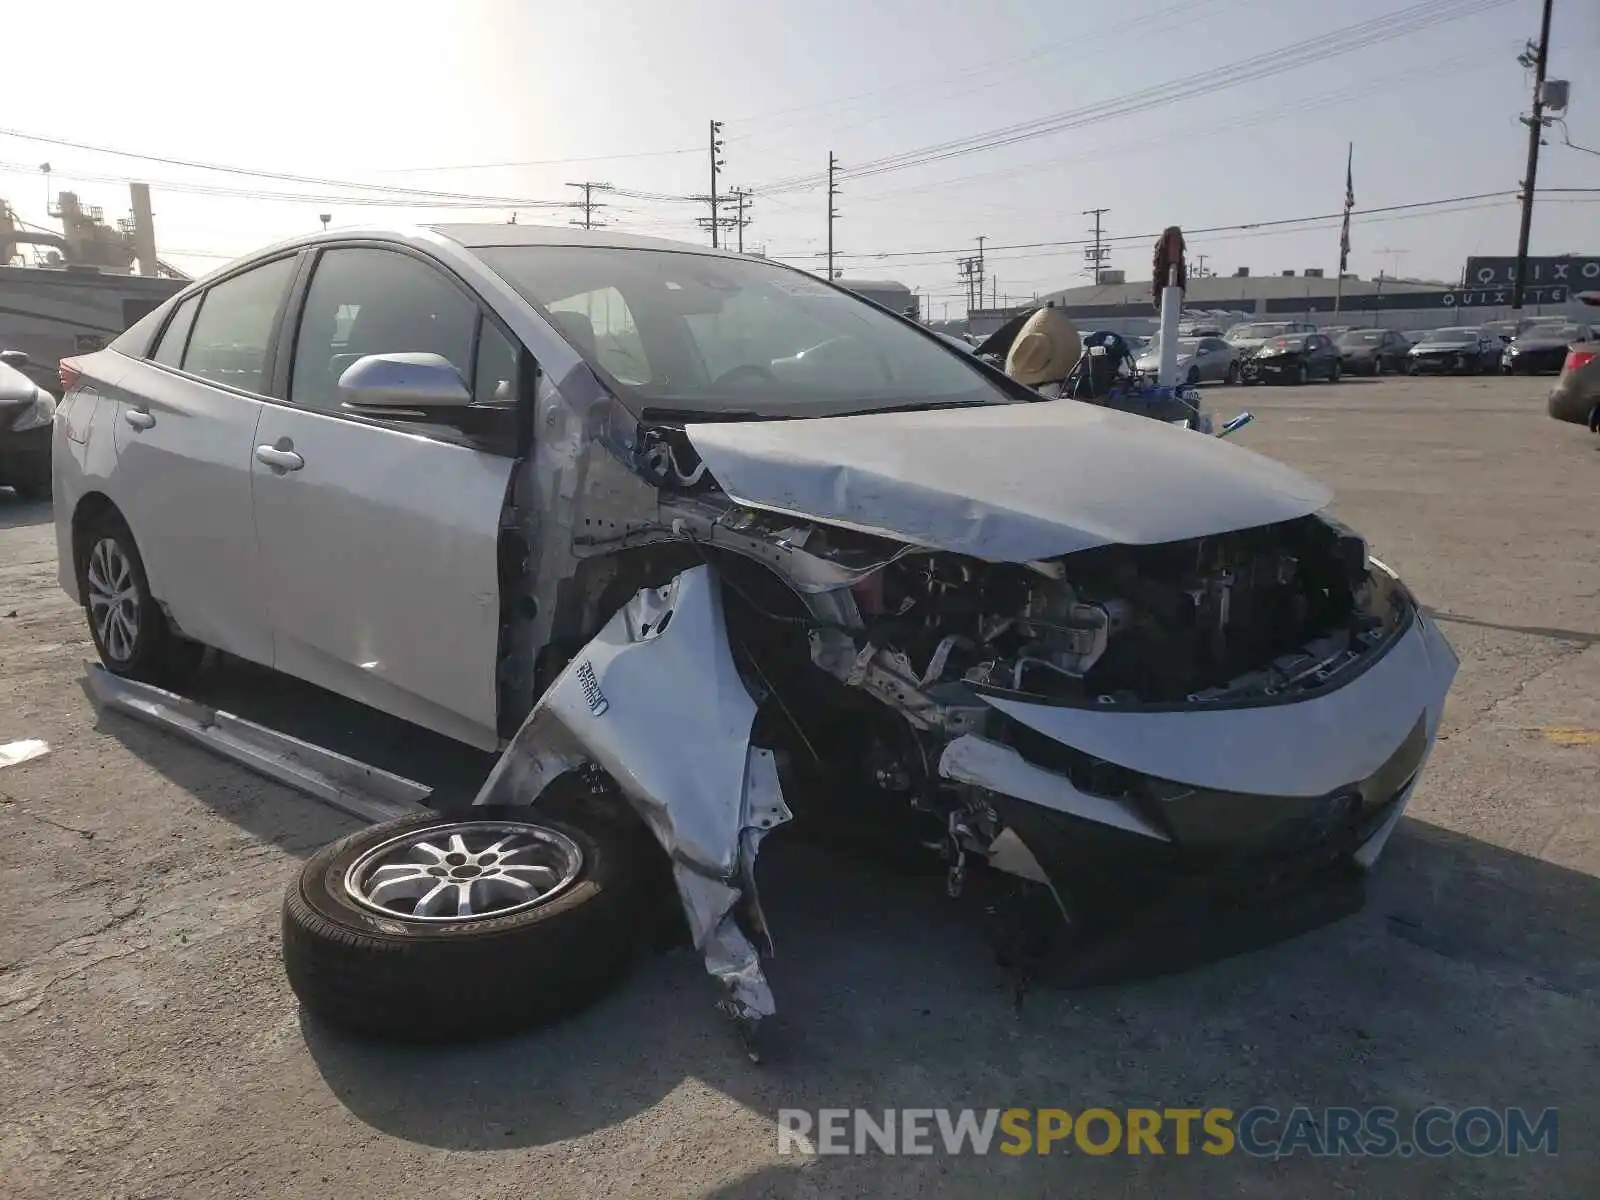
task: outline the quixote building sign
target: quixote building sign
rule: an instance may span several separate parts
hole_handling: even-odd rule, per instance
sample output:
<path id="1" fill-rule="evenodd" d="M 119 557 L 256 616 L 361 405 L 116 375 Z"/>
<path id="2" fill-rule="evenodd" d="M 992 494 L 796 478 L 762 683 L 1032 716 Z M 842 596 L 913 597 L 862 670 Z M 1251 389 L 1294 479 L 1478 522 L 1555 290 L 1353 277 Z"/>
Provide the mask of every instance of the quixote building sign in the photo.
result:
<path id="1" fill-rule="evenodd" d="M 1600 289 L 1600 256 L 1530 257 L 1526 261 L 1525 284 L 1530 287 L 1559 285 L 1580 290 Z M 1468 290 L 1500 287 L 1511 288 L 1515 279 L 1515 258 L 1511 256 L 1468 257 L 1463 284 Z"/>

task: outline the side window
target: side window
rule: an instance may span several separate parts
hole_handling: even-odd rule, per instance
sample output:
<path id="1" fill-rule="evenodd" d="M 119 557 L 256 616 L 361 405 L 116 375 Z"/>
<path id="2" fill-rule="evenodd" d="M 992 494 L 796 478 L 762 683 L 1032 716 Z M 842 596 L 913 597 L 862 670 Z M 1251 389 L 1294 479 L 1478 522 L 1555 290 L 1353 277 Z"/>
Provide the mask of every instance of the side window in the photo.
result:
<path id="1" fill-rule="evenodd" d="M 479 308 L 438 270 L 409 255 L 390 250 L 354 247 L 328 250 L 318 260 L 306 298 L 295 344 L 289 400 L 296 404 L 325 411 L 339 410 L 338 380 L 347 367 L 366 354 L 434 352 L 452 363 L 466 380 L 472 369 L 473 338 Z"/>
<path id="2" fill-rule="evenodd" d="M 473 390 L 474 403 L 482 405 L 514 406 L 518 396 L 518 346 L 486 318 L 481 321 Z"/>
<path id="3" fill-rule="evenodd" d="M 184 352 L 200 301 L 200 294 L 196 294 L 180 304 L 174 312 L 153 352 L 150 356 L 154 361 L 176 368 L 181 366 Z"/>
<path id="4" fill-rule="evenodd" d="M 181 365 L 185 371 L 227 386 L 257 393 L 265 391 L 267 353 L 281 301 L 294 270 L 295 258 L 287 257 L 265 264 L 214 285 L 203 293 Z"/>
<path id="5" fill-rule="evenodd" d="M 610 286 L 566 297 L 547 305 L 548 309 L 561 331 L 583 356 L 598 365 L 620 382 L 636 386 L 651 383 L 653 376 L 632 312 L 620 291 Z"/>

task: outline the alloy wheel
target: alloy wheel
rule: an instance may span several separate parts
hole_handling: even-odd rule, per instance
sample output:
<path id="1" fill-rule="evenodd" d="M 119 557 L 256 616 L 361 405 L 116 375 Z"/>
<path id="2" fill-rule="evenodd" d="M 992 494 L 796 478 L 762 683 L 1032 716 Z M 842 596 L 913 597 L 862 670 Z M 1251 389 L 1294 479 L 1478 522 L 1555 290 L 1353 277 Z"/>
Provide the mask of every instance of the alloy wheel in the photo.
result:
<path id="1" fill-rule="evenodd" d="M 140 631 L 140 598 L 131 560 L 118 540 L 112 537 L 102 537 L 91 549 L 85 573 L 90 619 L 103 649 L 119 663 L 132 659 Z"/>
<path id="2" fill-rule="evenodd" d="M 497 820 L 465 820 L 416 828 L 376 846 L 351 864 L 343 879 L 346 893 L 359 904 L 386 917 L 409 921 L 441 923 L 491 919 L 545 904 L 570 887 L 582 870 L 585 859 L 577 843 L 559 831 L 531 822 Z"/>

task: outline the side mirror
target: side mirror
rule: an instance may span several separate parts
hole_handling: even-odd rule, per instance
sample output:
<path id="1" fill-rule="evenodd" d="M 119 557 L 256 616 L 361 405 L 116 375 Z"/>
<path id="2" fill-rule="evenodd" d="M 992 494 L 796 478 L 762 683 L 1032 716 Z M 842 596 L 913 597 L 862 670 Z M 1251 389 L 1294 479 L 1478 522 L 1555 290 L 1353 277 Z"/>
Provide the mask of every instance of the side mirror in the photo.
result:
<path id="1" fill-rule="evenodd" d="M 25 367 L 29 362 L 29 357 L 26 352 L 17 350 L 0 351 L 0 363 L 15 368 Z"/>
<path id="2" fill-rule="evenodd" d="M 341 373 L 338 384 L 338 392 L 342 407 L 358 412 L 402 418 L 425 419 L 447 412 L 467 409 L 473 402 L 472 394 L 458 371 L 446 358 L 432 353 L 391 353 L 360 357 Z"/>

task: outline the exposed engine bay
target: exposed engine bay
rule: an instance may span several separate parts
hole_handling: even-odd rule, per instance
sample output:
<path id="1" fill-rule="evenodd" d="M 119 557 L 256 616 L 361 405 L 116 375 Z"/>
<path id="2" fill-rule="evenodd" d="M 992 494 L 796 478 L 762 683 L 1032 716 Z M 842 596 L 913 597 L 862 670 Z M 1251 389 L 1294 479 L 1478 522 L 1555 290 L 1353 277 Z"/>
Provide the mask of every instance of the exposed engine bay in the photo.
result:
<path id="1" fill-rule="evenodd" d="M 1265 460 L 1250 479 L 1189 449 L 1195 434 L 1129 420 L 1114 433 L 1167 456 L 1169 491 L 1215 511 L 1197 515 L 1175 503 L 1056 497 L 986 478 L 979 499 L 940 491 L 925 462 L 886 454 L 857 469 L 777 459 L 822 421 L 757 423 L 767 442 L 729 464 L 744 491 L 765 486 L 770 498 L 744 503 L 681 426 L 640 424 L 624 453 L 627 472 L 587 486 L 608 503 L 569 527 L 564 574 L 536 573 L 534 556 L 512 555 L 512 572 L 539 588 L 540 603 L 504 606 L 512 628 L 534 613 L 544 630 L 505 639 L 541 649 L 539 696 L 480 804 L 532 795 L 565 770 L 597 770 L 631 801 L 667 850 L 695 939 L 738 1021 L 749 1027 L 774 1011 L 759 959 L 768 931 L 754 898 L 754 849 L 777 818 L 832 844 L 907 850 L 940 864 L 950 896 L 962 894 L 973 870 L 1009 879 L 1028 905 L 1073 930 L 1115 909 L 1112 892 L 1158 893 L 1145 874 L 1104 867 L 1129 852 L 1171 877 L 1209 870 L 1213 859 L 1288 862 L 1309 845 L 1321 863 L 1375 858 L 1421 769 L 1456 662 L 1396 577 L 1368 555 L 1364 539 L 1318 512 L 1326 498 Z M 1034 413 L 996 415 L 1001 451 L 1035 440 Z M 1281 516 L 1194 536 L 1134 539 L 1124 532 L 1218 528 L 1245 512 Z M 803 515 L 830 506 L 875 520 Z M 779 476 L 763 475 L 763 454 L 780 462 Z M 1077 547 L 1025 557 L 1019 547 Z M 887 536 L 887 519 L 921 535 Z"/>

